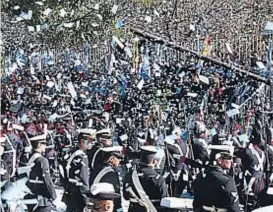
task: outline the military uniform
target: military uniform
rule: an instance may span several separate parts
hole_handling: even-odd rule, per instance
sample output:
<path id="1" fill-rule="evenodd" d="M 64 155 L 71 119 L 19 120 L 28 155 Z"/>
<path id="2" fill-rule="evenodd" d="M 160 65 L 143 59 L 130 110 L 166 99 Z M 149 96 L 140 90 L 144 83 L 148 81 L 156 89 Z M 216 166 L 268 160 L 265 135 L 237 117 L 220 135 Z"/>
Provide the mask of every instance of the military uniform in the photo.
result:
<path id="1" fill-rule="evenodd" d="M 217 166 L 208 168 L 204 173 L 199 173 L 194 183 L 194 192 L 195 198 L 193 204 L 195 211 L 205 212 L 203 211 L 218 211 L 214 208 L 222 209 L 223 211 L 234 212 L 240 212 L 239 203 L 239 199 L 235 183 L 232 177 L 223 173 L 223 170 Z"/>
<path id="2" fill-rule="evenodd" d="M 163 177 L 156 172 L 153 168 L 143 163 L 137 171 L 137 175 L 140 183 L 140 185 L 137 185 L 135 180 L 133 179 L 132 172 L 128 173 L 125 178 L 124 198 L 130 201 L 129 212 L 132 212 L 136 211 L 140 212 L 144 211 L 146 212 L 146 208 L 141 204 L 140 205 L 138 199 L 139 199 L 146 204 L 145 200 L 141 196 L 139 191 L 143 189 L 146 194 L 149 198 L 153 205 L 158 208 L 160 203 L 161 198 L 167 197 L 168 193 L 167 186 Z M 145 156 L 154 157 L 157 152 L 151 149 L 150 151 L 148 148 L 150 146 L 141 147 L 141 158 L 142 162 Z M 135 195 L 132 198 L 132 192 Z M 165 210 L 164 208 L 159 211 Z"/>
<path id="3" fill-rule="evenodd" d="M 160 203 L 161 198 L 167 197 L 168 195 L 167 185 L 161 175 L 158 174 L 155 170 L 150 167 L 143 165 L 137 170 L 140 182 L 145 192 L 151 201 L 153 202 L 154 206 L 158 208 Z M 125 199 L 130 200 L 130 205 L 128 211 L 131 212 L 137 211 L 140 212 L 144 211 L 146 212 L 146 209 L 136 201 L 132 201 L 130 197 L 131 194 L 127 192 L 125 188 L 124 197 Z M 129 173 L 125 178 L 125 187 L 126 187 L 131 186 L 132 186 L 133 191 L 138 197 L 138 192 L 139 188 L 136 187 L 133 183 L 131 177 L 131 173 Z"/>
<path id="4" fill-rule="evenodd" d="M 116 168 L 109 164 L 105 163 L 104 162 L 101 166 L 97 165 L 91 174 L 90 179 L 90 185 L 92 185 L 98 183 L 109 183 L 113 185 L 116 193 L 121 194 L 120 187 L 119 175 Z M 115 209 L 118 209 L 122 207 L 121 204 L 121 198 L 117 198 L 119 199 L 115 199 L 114 205 Z"/>
<path id="5" fill-rule="evenodd" d="M 51 210 L 51 203 L 55 198 L 56 200 L 56 194 L 54 186 L 52 181 L 50 177 L 50 173 L 48 160 L 39 153 L 34 151 L 31 155 L 29 163 L 32 167 L 29 175 L 29 179 L 27 183 L 28 188 L 29 187 L 31 191 L 34 195 L 34 197 L 38 199 L 38 205 L 36 206 L 32 205 L 28 205 L 28 209 L 29 211 L 42 212 L 50 212 Z M 32 195 L 28 195 L 24 198 L 33 198 L 33 196 Z"/>
<path id="6" fill-rule="evenodd" d="M 90 173 L 92 173 L 96 165 L 104 163 L 103 162 L 103 161 L 101 149 L 103 146 L 99 143 L 95 143 L 95 144 L 91 149 L 87 150 L 88 161 L 89 163 Z"/>
<path id="7" fill-rule="evenodd" d="M 267 151 L 268 157 L 267 166 L 269 170 L 268 169 L 266 180 L 267 178 L 266 186 L 267 184 L 267 191 L 264 200 L 264 205 L 271 205 L 273 204 L 273 200 L 272 196 L 273 196 L 272 192 L 273 184 L 273 147 L 272 143 L 271 143 L 267 145 Z"/>
<path id="8" fill-rule="evenodd" d="M 86 196 L 89 192 L 88 169 L 88 159 L 85 153 L 78 147 L 70 151 L 64 158 L 67 162 L 63 168 L 65 172 L 65 175 L 67 182 L 64 186 L 65 190 L 62 201 L 63 200 L 67 205 L 67 212 L 74 211 L 78 212 L 82 212 L 86 204 Z"/>
<path id="9" fill-rule="evenodd" d="M 208 160 L 209 162 L 208 148 L 207 150 L 208 146 L 208 145 L 205 139 L 201 138 L 194 138 L 193 141 L 192 145 L 194 157 L 195 160 L 200 160 L 204 165 Z"/>
<path id="10" fill-rule="evenodd" d="M 89 163 L 90 172 L 91 174 L 95 167 L 95 165 L 102 164 L 103 162 L 103 155 L 101 150 L 104 146 L 103 142 L 100 142 L 100 139 L 111 139 L 111 134 L 110 130 L 106 129 L 104 129 L 97 132 L 96 133 L 96 139 L 97 141 L 93 147 L 89 150 L 87 150 L 87 154 Z"/>
<path id="11" fill-rule="evenodd" d="M 242 162 L 244 170 L 244 175 L 247 185 L 245 189 L 245 193 L 246 197 L 247 198 L 249 203 L 251 203 L 253 208 L 255 208 L 259 206 L 260 202 L 264 198 L 265 182 L 265 175 L 264 171 L 266 160 L 265 153 L 256 145 L 253 146 L 252 144 L 247 148 L 245 149 L 241 149 L 235 153 L 236 155 L 242 159 Z"/>
<path id="12" fill-rule="evenodd" d="M 172 195 L 178 197 L 180 197 L 183 191 L 187 184 L 188 180 L 188 169 L 186 165 L 181 163 L 179 158 L 174 157 L 175 155 L 188 157 L 189 152 L 189 148 L 185 142 L 181 141 L 177 141 L 176 143 L 170 144 L 172 143 L 167 143 L 166 148 L 167 146 L 167 157 L 169 158 L 170 166 L 170 171 L 173 179 L 172 180 Z"/>

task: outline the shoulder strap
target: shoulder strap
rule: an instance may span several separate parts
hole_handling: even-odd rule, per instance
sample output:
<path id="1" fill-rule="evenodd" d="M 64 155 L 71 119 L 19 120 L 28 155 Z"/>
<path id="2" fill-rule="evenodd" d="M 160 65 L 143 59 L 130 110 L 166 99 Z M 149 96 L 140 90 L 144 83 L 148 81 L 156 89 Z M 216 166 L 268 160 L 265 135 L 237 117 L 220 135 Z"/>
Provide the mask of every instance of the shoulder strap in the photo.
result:
<path id="1" fill-rule="evenodd" d="M 100 181 L 107 173 L 114 172 L 114 170 L 110 167 L 104 167 L 98 174 L 95 179 L 94 178 L 93 184 L 97 183 L 101 182 Z"/>
<path id="2" fill-rule="evenodd" d="M 187 143 L 186 145 L 186 152 L 185 157 L 189 157 L 189 153 L 190 149 Z"/>
<path id="3" fill-rule="evenodd" d="M 237 137 L 233 136 L 235 137 L 232 137 L 233 142 L 239 146 L 241 146 L 240 142 L 238 141 Z"/>
<path id="4" fill-rule="evenodd" d="M 254 156 L 255 154 L 255 156 L 257 159 L 259 164 L 254 166 L 255 171 L 263 171 L 263 162 L 265 158 L 264 152 L 262 152 L 262 156 L 260 156 L 258 152 L 254 148 L 250 148 L 251 151 Z"/>
<path id="5" fill-rule="evenodd" d="M 29 160 L 27 164 L 27 166 L 31 166 L 31 167 L 35 164 L 33 164 L 36 159 L 41 157 L 43 156 L 39 153 L 34 153 Z"/>
<path id="6" fill-rule="evenodd" d="M 78 150 L 76 150 L 70 157 L 67 163 L 66 168 L 67 173 L 67 177 L 69 177 L 69 171 L 71 167 L 71 164 L 73 160 L 76 156 L 84 155 L 85 153 L 80 149 Z"/>
<path id="7" fill-rule="evenodd" d="M 154 206 L 144 190 L 140 182 L 139 177 L 136 170 L 135 169 L 132 173 L 132 179 L 133 183 L 135 186 L 137 191 L 140 196 L 140 197 L 148 206 L 150 210 L 150 212 L 157 212 L 156 208 Z"/>
<path id="8" fill-rule="evenodd" d="M 17 172 L 20 173 L 26 173 L 28 177 L 29 177 L 32 167 L 36 164 L 34 163 L 36 159 L 41 157 L 43 156 L 39 153 L 34 153 L 30 158 L 26 166 L 27 167 L 21 167 L 20 171 Z"/>
<path id="9" fill-rule="evenodd" d="M 93 158 L 91 164 L 91 168 L 94 169 L 94 166 L 95 160 L 98 154 L 101 150 L 101 148 L 100 148 L 97 150 L 96 151 L 93 156 Z"/>

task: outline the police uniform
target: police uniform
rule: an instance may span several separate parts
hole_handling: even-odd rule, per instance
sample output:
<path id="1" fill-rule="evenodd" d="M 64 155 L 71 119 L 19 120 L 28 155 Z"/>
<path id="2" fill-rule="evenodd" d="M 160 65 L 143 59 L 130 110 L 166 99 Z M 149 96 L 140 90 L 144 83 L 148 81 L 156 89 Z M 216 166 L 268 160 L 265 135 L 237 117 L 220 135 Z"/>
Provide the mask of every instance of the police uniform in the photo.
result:
<path id="1" fill-rule="evenodd" d="M 63 168 L 63 172 L 65 176 L 66 182 L 64 185 L 65 191 L 62 199 L 67 205 L 67 212 L 73 211 L 78 212 L 82 212 L 86 204 L 86 196 L 89 192 L 88 167 L 88 159 L 86 155 L 83 150 L 81 150 L 78 146 L 69 152 L 64 158 L 66 161 Z"/>
<path id="2" fill-rule="evenodd" d="M 115 167 L 105 161 L 101 164 L 97 164 L 90 176 L 90 185 L 92 185 L 98 183 L 103 183 L 101 182 L 109 183 L 113 185 L 116 193 L 120 194 L 121 191 L 118 170 L 117 172 L 117 167 Z M 116 157 L 122 156 L 119 154 L 122 150 L 122 146 L 119 146 L 115 147 L 107 147 L 101 148 L 101 151 L 103 155 L 103 158 L 110 158 L 111 154 L 112 155 Z M 121 203 L 121 198 L 115 200 L 115 206 L 114 206 L 116 210 L 122 208 Z"/>
<path id="3" fill-rule="evenodd" d="M 232 177 L 228 175 L 223 173 L 223 169 L 217 166 L 210 166 L 205 171 L 198 174 L 196 179 L 194 182 L 194 195 L 195 197 L 193 203 L 194 210 L 197 211 L 203 212 L 207 211 L 238 212 L 240 211 L 239 204 L 239 199 L 235 183 Z"/>
<path id="4" fill-rule="evenodd" d="M 155 207 L 158 207 L 161 199 L 168 196 L 167 186 L 162 176 L 157 173 L 153 168 L 143 163 L 137 171 L 137 175 L 140 183 L 140 185 L 134 182 L 138 182 L 133 179 L 132 173 L 128 173 L 125 178 L 124 198 L 127 200 L 130 200 L 129 212 L 139 211 L 138 212 L 146 211 L 145 207 L 140 202 L 147 204 L 146 200 L 140 194 L 144 192 L 137 192 L 143 190 L 149 198 L 152 203 Z M 151 157 L 155 157 L 158 151 L 156 147 L 150 146 L 141 147 L 141 161 L 148 156 Z"/>
<path id="5" fill-rule="evenodd" d="M 50 173 L 48 160 L 44 157 L 39 152 L 33 151 L 33 152 L 30 156 L 29 163 L 28 161 L 28 166 L 31 166 L 31 170 L 29 174 L 29 179 L 27 183 L 27 185 L 30 189 L 34 196 L 38 200 L 38 204 L 36 206 L 32 205 L 28 205 L 28 209 L 29 211 L 42 212 L 50 212 L 51 210 L 51 202 L 56 199 L 56 194 L 55 190 L 54 185 L 50 177 Z M 46 140 L 46 136 L 44 135 L 40 135 L 34 137 L 29 140 L 35 142 Z M 33 196 L 32 195 L 28 195 L 24 198 L 33 198 Z"/>

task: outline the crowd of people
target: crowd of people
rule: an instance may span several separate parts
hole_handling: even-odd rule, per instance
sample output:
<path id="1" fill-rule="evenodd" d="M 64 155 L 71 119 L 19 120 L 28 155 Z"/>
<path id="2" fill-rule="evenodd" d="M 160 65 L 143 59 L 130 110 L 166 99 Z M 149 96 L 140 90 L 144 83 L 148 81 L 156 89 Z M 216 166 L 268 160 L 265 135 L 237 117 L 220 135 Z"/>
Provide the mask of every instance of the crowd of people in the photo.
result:
<path id="1" fill-rule="evenodd" d="M 39 46 L 34 45 L 14 50 L 9 59 L 9 67 L 1 79 L 1 185 L 2 211 L 23 209 L 23 202 L 29 211 L 52 211 L 56 197 L 55 187 L 58 186 L 65 190 L 61 200 L 66 204 L 66 211 L 124 211 L 124 201 L 130 201 L 127 211 L 157 211 L 186 210 L 185 198 L 193 199 L 193 211 L 249 211 L 272 204 L 273 144 L 271 102 L 268 86 L 248 76 L 206 61 L 202 61 L 198 57 L 188 54 L 167 61 L 159 53 L 154 43 L 136 39 L 130 44 L 125 44 L 114 36 L 103 58 L 95 68 L 88 66 L 88 57 L 81 58 L 75 49 L 66 49 L 59 60 L 55 60 L 49 52 L 39 55 Z"/>

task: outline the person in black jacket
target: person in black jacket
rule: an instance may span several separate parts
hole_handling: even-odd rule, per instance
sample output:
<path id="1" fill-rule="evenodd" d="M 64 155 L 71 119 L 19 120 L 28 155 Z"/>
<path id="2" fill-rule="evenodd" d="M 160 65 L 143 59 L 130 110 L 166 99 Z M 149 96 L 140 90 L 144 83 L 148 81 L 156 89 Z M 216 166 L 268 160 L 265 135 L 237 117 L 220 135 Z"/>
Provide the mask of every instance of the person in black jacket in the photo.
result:
<path id="1" fill-rule="evenodd" d="M 33 211 L 38 212 L 50 212 L 51 210 L 52 201 L 56 199 L 56 194 L 55 190 L 54 185 L 50 177 L 50 173 L 48 160 L 42 155 L 46 149 L 46 134 L 40 135 L 30 138 L 31 143 L 32 141 L 33 152 L 30 156 L 30 158 L 27 165 L 32 167 L 29 175 L 29 179 L 27 185 L 38 201 L 38 205 L 28 205 L 28 211 L 31 212 Z M 26 197 L 27 198 L 28 194 Z"/>
<path id="2" fill-rule="evenodd" d="M 122 150 L 122 146 L 115 146 L 113 147 L 107 147 L 101 148 L 103 160 L 103 164 L 96 164 L 96 166 L 90 176 L 90 185 L 92 185 L 98 183 L 109 183 L 113 185 L 116 193 L 121 194 L 120 187 L 119 174 L 117 168 L 119 167 L 120 161 L 120 160 L 123 156 L 121 153 Z M 121 203 L 121 198 L 117 198 L 119 199 L 115 199 L 114 206 L 115 211 L 121 208 L 122 208 Z"/>
<path id="3" fill-rule="evenodd" d="M 66 212 L 82 212 L 86 205 L 87 199 L 87 195 L 89 192 L 89 185 L 88 162 L 88 158 L 85 153 L 86 147 L 88 143 L 84 143 L 82 139 L 80 139 L 77 146 L 71 150 L 68 154 L 64 156 L 65 162 L 62 167 L 64 178 L 64 187 L 65 191 L 63 196 L 62 201 L 66 203 L 67 207 Z"/>
<path id="4" fill-rule="evenodd" d="M 172 194 L 171 195 L 176 197 L 180 197 L 184 189 L 188 183 L 188 168 L 185 164 L 181 164 L 180 159 L 176 157 L 178 156 L 182 157 L 180 156 L 188 157 L 189 155 L 189 148 L 186 143 L 186 142 L 182 141 L 178 136 L 177 139 L 173 140 L 169 139 L 165 139 L 167 154 L 168 159 L 170 168 L 170 172 L 172 177 L 171 186 L 171 190 Z"/>
<path id="5" fill-rule="evenodd" d="M 103 163 L 103 159 L 102 155 L 101 148 L 106 147 L 112 146 L 112 138 L 110 129 L 105 129 L 98 131 L 96 134 L 96 142 L 93 147 L 89 150 L 88 149 L 87 153 L 89 164 L 90 172 L 91 174 L 94 169 L 96 164 L 101 164 Z"/>
<path id="6" fill-rule="evenodd" d="M 241 148 L 237 150 L 234 154 L 238 157 L 242 159 L 242 163 L 244 171 L 244 175 L 246 183 L 245 190 L 245 201 L 247 206 L 250 211 L 260 207 L 260 206 L 264 204 L 264 198 L 266 186 L 265 179 L 266 154 L 264 152 L 259 146 L 262 142 L 260 130 L 258 126 L 255 126 L 250 137 L 250 142 L 246 148 Z"/>
<path id="7" fill-rule="evenodd" d="M 87 208 L 89 212 L 115 212 L 114 207 L 114 201 L 115 199 L 119 199 L 121 198 L 120 194 L 116 193 L 114 188 L 112 184 L 108 183 L 96 183 L 91 186 L 90 193 L 91 193 L 90 200 L 91 200 L 88 205 Z"/>
<path id="8" fill-rule="evenodd" d="M 155 207 L 159 207 L 160 200 L 163 198 L 168 196 L 168 190 L 165 181 L 161 175 L 157 173 L 154 169 L 159 162 L 157 153 L 160 152 L 158 148 L 154 146 L 142 146 L 141 149 L 141 154 L 140 158 L 141 164 L 137 171 L 140 183 L 142 188 L 136 187 L 138 186 L 133 183 L 132 173 L 128 173 L 125 178 L 124 198 L 127 200 L 130 200 L 129 212 L 139 211 L 138 212 L 146 211 L 145 207 L 141 204 L 135 199 L 141 199 L 141 201 L 145 202 L 141 197 L 139 191 L 143 188 L 144 191 L 149 198 L 152 202 Z M 132 192 L 136 196 L 132 198 Z M 131 201 L 133 199 L 136 201 Z"/>
<path id="9" fill-rule="evenodd" d="M 234 180 L 231 176 L 224 173 L 224 169 L 225 170 L 231 169 L 232 163 L 232 157 L 229 153 L 225 152 L 221 152 L 216 154 L 215 158 L 217 162 L 216 166 L 207 167 L 207 169 L 199 174 L 194 182 L 194 196 L 195 196 L 193 204 L 194 210 L 195 212 L 216 211 L 240 212 L 239 203 L 239 198 L 238 194 Z"/>

